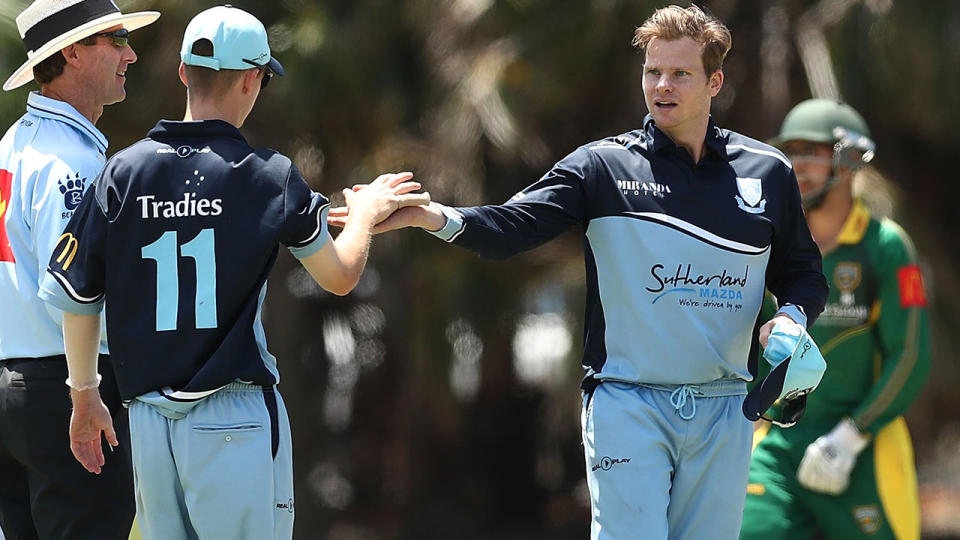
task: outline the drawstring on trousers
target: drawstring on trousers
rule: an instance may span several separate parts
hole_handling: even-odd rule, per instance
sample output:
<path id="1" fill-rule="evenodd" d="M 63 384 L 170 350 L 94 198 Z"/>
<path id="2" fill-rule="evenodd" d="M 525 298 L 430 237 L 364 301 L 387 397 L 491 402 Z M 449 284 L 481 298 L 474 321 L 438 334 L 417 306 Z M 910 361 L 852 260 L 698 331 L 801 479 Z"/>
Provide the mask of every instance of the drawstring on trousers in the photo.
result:
<path id="1" fill-rule="evenodd" d="M 693 385 L 683 384 L 676 388 L 671 394 L 670 399 L 671 403 L 675 408 L 680 417 L 685 420 L 689 420 L 695 417 L 696 411 L 695 396 L 700 393 L 698 385 Z M 687 402 L 688 397 L 690 405 L 690 412 L 688 416 L 684 414 L 683 409 Z"/>

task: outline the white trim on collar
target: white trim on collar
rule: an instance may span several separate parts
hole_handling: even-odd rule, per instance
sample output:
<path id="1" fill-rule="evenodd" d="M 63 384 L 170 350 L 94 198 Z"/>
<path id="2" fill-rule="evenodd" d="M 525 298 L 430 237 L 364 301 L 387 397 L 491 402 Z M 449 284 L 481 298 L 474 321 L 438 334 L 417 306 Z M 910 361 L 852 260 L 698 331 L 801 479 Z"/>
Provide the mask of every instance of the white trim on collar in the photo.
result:
<path id="1" fill-rule="evenodd" d="M 92 140 L 105 156 L 108 146 L 108 140 L 88 119 L 83 116 L 69 103 L 43 96 L 35 90 L 28 95 L 27 106 L 27 111 L 35 115 L 67 123 Z"/>

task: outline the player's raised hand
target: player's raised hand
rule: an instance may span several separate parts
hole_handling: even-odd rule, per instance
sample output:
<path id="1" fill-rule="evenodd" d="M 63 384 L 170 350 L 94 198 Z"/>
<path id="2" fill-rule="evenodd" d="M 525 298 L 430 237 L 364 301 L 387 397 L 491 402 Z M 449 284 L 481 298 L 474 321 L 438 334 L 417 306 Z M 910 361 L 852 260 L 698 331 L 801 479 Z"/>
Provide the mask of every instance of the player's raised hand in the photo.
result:
<path id="1" fill-rule="evenodd" d="M 101 434 L 113 448 L 119 444 L 109 411 L 96 390 L 71 391 L 74 405 L 70 423 L 70 442 L 72 454 L 85 469 L 94 474 L 100 474 L 105 461 L 103 452 Z"/>
<path id="2" fill-rule="evenodd" d="M 411 198 L 404 201 L 391 212 L 377 220 L 372 232 L 376 234 L 407 227 L 419 227 L 431 230 L 439 230 L 446 223 L 446 218 L 436 205 L 430 204 L 429 193 L 407 195 L 409 197 L 424 196 L 427 200 Z M 409 173 L 401 173 L 388 179 L 391 175 L 383 175 L 370 184 L 362 184 L 353 186 L 351 195 L 344 189 L 344 194 L 348 201 L 348 206 L 333 208 L 329 211 L 327 221 L 330 226 L 342 228 L 346 225 L 350 218 L 351 212 L 350 198 L 354 195 L 372 188 L 376 188 L 376 182 L 382 181 L 403 189 L 402 193 L 406 194 L 422 187 L 416 182 L 405 182 L 413 176 Z"/>
<path id="3" fill-rule="evenodd" d="M 446 218 L 436 205 L 431 203 L 427 205 L 410 206 L 398 209 L 376 225 L 371 232 L 377 234 L 408 227 L 418 227 L 434 231 L 442 228 L 446 222 Z M 330 209 L 327 221 L 330 226 L 341 228 L 345 226 L 349 216 L 349 210 L 346 206 Z"/>
<path id="4" fill-rule="evenodd" d="M 395 212 L 430 203 L 429 193 L 412 193 L 421 187 L 419 183 L 410 181 L 413 177 L 412 173 L 383 174 L 368 185 L 358 185 L 343 191 L 347 206 L 333 211 L 333 217 L 328 217 L 328 222 L 342 226 L 343 230 L 333 242 L 328 242 L 318 251 L 300 261 L 318 284 L 326 290 L 342 296 L 348 293 L 356 286 L 367 260 L 370 246 L 370 236 L 374 227 Z"/>
<path id="5" fill-rule="evenodd" d="M 413 173 L 405 172 L 404 173 L 388 174 L 381 175 L 369 184 L 343 190 L 348 212 L 347 220 L 355 219 L 370 220 L 372 225 L 379 223 L 396 211 L 406 207 L 429 204 L 430 200 L 428 193 L 412 193 L 422 187 L 419 183 L 410 181 L 413 177 Z"/>

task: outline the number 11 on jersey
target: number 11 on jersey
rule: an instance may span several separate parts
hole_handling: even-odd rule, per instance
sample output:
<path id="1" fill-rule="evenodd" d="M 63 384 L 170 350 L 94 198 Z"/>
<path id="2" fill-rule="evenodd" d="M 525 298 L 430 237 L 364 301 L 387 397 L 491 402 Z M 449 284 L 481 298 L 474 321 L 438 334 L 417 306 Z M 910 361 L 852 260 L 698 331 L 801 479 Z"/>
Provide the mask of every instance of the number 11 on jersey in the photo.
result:
<path id="1" fill-rule="evenodd" d="M 202 230 L 195 238 L 182 245 L 178 245 L 177 231 L 165 231 L 159 239 L 141 249 L 142 258 L 154 260 L 157 264 L 156 309 L 156 331 L 176 330 L 179 306 L 178 248 L 180 256 L 194 258 L 196 273 L 196 292 L 194 306 L 195 311 L 196 329 L 217 328 L 216 279 L 216 267 L 214 229 L 208 228 Z"/>

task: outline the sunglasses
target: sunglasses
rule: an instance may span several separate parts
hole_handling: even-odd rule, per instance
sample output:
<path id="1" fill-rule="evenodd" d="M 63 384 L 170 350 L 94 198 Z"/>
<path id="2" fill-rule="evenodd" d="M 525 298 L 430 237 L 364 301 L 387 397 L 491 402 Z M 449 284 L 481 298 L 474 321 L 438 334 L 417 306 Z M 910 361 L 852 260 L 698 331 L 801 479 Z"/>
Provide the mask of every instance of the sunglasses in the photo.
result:
<path id="1" fill-rule="evenodd" d="M 114 45 L 119 48 L 125 48 L 129 43 L 129 30 L 121 28 L 110 32 L 105 32 L 94 34 L 90 37 L 110 37 Z"/>
<path id="2" fill-rule="evenodd" d="M 258 69 L 263 73 L 263 77 L 260 85 L 261 90 L 265 89 L 268 85 L 273 76 L 273 72 L 263 68 Z"/>
<path id="3" fill-rule="evenodd" d="M 270 69 L 265 66 L 259 65 L 252 61 L 247 59 L 243 59 L 243 61 L 258 69 L 263 75 L 260 86 L 261 91 L 265 89 L 268 85 L 270 81 L 274 74 Z"/>

